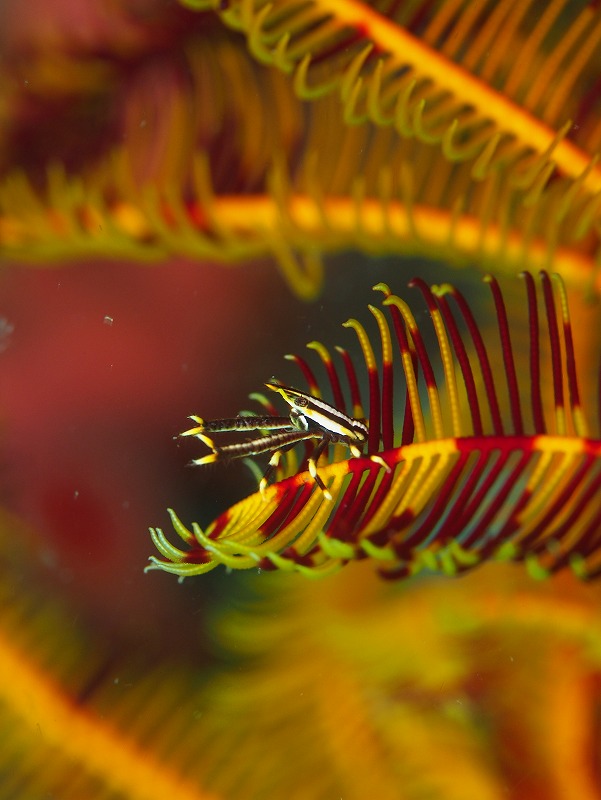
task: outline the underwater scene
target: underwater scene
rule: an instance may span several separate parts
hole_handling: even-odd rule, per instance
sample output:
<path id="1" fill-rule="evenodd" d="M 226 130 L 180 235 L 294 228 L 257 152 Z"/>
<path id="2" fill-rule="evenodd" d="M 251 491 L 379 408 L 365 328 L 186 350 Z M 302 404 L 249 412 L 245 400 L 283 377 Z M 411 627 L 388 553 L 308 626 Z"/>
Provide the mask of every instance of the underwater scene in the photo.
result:
<path id="1" fill-rule="evenodd" d="M 56 0 L 6 1 L 0 5 L 0 787 L 1 800 L 601 800 L 601 33 L 601 9 L 585 0 L 372 0 Z"/>

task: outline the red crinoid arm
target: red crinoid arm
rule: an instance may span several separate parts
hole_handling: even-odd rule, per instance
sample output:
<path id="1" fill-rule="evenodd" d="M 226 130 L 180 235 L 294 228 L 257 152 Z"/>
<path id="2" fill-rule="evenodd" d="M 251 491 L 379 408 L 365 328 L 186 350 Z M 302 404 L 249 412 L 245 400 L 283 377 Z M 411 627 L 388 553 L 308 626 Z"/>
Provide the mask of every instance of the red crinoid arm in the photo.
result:
<path id="1" fill-rule="evenodd" d="M 352 407 L 352 416 L 356 418 L 364 418 L 365 415 L 360 393 L 358 380 L 354 365 L 348 351 L 338 346 L 337 345 L 336 350 L 342 358 L 346 376 L 349 385 Z"/>
<path id="2" fill-rule="evenodd" d="M 373 349 L 364 327 L 356 319 L 350 319 L 342 326 L 353 328 L 358 338 L 363 354 L 368 376 L 369 396 L 369 430 L 367 448 L 369 453 L 375 453 L 380 449 L 381 431 L 381 414 L 379 377 Z"/>
<path id="3" fill-rule="evenodd" d="M 551 352 L 553 387 L 554 401 L 557 419 L 558 433 L 565 433 L 565 405 L 563 387 L 563 375 L 561 365 L 561 356 L 559 338 L 559 331 L 550 281 L 548 276 L 545 272 L 541 272 L 541 280 L 548 327 Z"/>
<path id="4" fill-rule="evenodd" d="M 466 348 L 444 292 L 444 287 L 432 287 L 432 291 L 436 296 L 437 303 L 443 318 L 447 330 L 449 334 L 460 369 L 467 397 L 467 404 L 469 411 L 474 435 L 478 436 L 483 434 L 483 427 L 478 396 L 475 379 Z"/>
<path id="5" fill-rule="evenodd" d="M 485 280 L 489 285 L 493 295 L 496 311 L 505 374 L 510 405 L 513 431 L 518 435 L 522 434 L 524 429 L 520 401 L 520 395 L 518 385 L 507 315 L 505 306 L 498 282 L 493 276 L 486 276 Z"/>
<path id="6" fill-rule="evenodd" d="M 389 329 L 383 314 L 377 309 L 370 306 L 370 310 L 375 317 L 378 325 L 382 347 L 381 384 L 381 445 L 383 450 L 390 450 L 394 445 L 394 386 L 392 341 Z"/>
<path id="7" fill-rule="evenodd" d="M 481 370 L 486 396 L 486 406 L 491 416 L 493 432 L 497 435 L 503 435 L 503 424 L 489 357 L 481 332 L 471 310 L 464 297 L 452 285 L 446 284 L 438 290 L 443 290 L 451 296 L 457 305 L 467 327 L 476 352 L 477 361 Z"/>
<path id="8" fill-rule="evenodd" d="M 531 274 L 526 272 L 521 275 L 525 282 L 527 294 L 529 325 L 530 352 L 529 356 L 531 389 L 531 401 L 534 429 L 536 433 L 543 433 L 545 428 L 541 391 L 540 363 L 539 322 L 535 284 Z"/>
<path id="9" fill-rule="evenodd" d="M 301 371 L 306 383 L 308 387 L 308 393 L 316 397 L 321 397 L 321 393 L 318 382 L 314 373 L 304 358 L 295 354 L 287 354 L 284 359 L 291 361 L 297 365 Z"/>
<path id="10" fill-rule="evenodd" d="M 410 346 L 406 333 L 404 322 L 397 307 L 391 304 L 390 308 L 396 339 L 402 358 L 406 358 L 408 366 L 405 368 L 417 378 L 417 357 L 414 348 Z M 400 444 L 404 445 L 413 441 L 415 433 L 414 419 L 411 404 L 409 389 L 407 388 L 405 393 L 404 414 Z M 392 293 L 386 284 L 381 283 L 376 285 L 373 289 L 384 292 L 385 298 L 390 298 Z M 387 403 L 387 395 L 384 393 L 383 403 Z M 390 395 L 390 403 L 392 403 L 392 395 Z"/>
<path id="11" fill-rule="evenodd" d="M 333 361 L 329 352 L 325 346 L 318 342 L 313 341 L 307 345 L 308 348 L 317 352 L 326 369 L 330 385 L 332 391 L 333 403 L 336 408 L 348 413 L 342 389 L 339 375 L 336 366 Z"/>
<path id="12" fill-rule="evenodd" d="M 398 578 L 425 570 L 459 574 L 493 558 L 522 560 L 537 577 L 570 565 L 582 579 L 601 575 L 601 439 L 589 436 L 580 397 L 567 301 L 561 280 L 542 274 L 539 281 L 524 275 L 529 342 L 523 353 L 527 367 L 519 370 L 511 340 L 508 313 L 497 281 L 488 277 L 499 337 L 487 344 L 464 297 L 449 285 L 430 288 L 419 279 L 412 283 L 425 299 L 437 341 L 428 346 L 408 304 L 381 284 L 377 288 L 384 293 L 382 308 L 369 307 L 377 325 L 377 339 L 355 320 L 349 321 L 361 344 L 363 364 L 356 366 L 346 350 L 337 347 L 339 366 L 323 345 L 312 345 L 327 372 L 331 393 L 342 408 L 345 391 L 340 377 L 345 373 L 354 414 L 361 415 L 360 366 L 368 373 L 370 439 L 368 455 L 320 464 L 316 471 L 327 493 L 318 490 L 309 472 L 296 473 L 267 488 L 262 496 L 252 495 L 225 512 L 203 532 L 196 524 L 189 532 L 171 511 L 174 527 L 189 550 L 176 549 L 158 528 L 151 533 L 162 558 L 154 558 L 152 566 L 184 576 L 203 573 L 219 564 L 244 569 L 259 566 L 298 571 L 309 576 L 328 574 L 354 559 L 371 558 L 385 577 Z M 394 383 L 405 382 L 405 406 L 395 407 Z M 548 385 L 556 414 L 544 414 L 544 390 Z M 311 385 L 314 373 L 302 359 L 294 358 Z M 543 360 L 542 338 L 550 342 L 548 359 Z M 509 420 L 502 420 L 502 406 L 507 405 Z"/>

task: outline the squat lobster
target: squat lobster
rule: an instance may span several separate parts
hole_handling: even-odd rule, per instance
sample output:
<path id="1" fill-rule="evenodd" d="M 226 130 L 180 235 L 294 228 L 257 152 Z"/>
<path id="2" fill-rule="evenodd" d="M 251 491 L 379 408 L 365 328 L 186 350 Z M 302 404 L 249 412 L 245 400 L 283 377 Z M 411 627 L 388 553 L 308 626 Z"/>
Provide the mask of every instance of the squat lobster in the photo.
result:
<path id="1" fill-rule="evenodd" d="M 272 451 L 272 455 L 265 473 L 260 483 L 260 492 L 265 491 L 269 477 L 278 465 L 283 453 L 299 442 L 314 439 L 318 441 L 308 463 L 309 472 L 328 500 L 331 495 L 318 474 L 316 466 L 321 455 L 330 444 L 341 443 L 348 446 L 353 456 L 358 457 L 368 437 L 368 427 L 365 421 L 351 417 L 322 400 L 299 390 L 276 383 L 265 383 L 267 388 L 280 394 L 291 408 L 289 416 L 239 416 L 232 418 L 205 420 L 197 416 L 189 416 L 196 426 L 182 433 L 181 436 L 196 436 L 213 451 L 209 455 L 191 461 L 195 465 L 204 465 L 218 461 L 255 455 Z M 207 434 L 235 431 L 247 431 L 266 430 L 272 432 L 263 436 L 243 442 L 218 447 Z"/>

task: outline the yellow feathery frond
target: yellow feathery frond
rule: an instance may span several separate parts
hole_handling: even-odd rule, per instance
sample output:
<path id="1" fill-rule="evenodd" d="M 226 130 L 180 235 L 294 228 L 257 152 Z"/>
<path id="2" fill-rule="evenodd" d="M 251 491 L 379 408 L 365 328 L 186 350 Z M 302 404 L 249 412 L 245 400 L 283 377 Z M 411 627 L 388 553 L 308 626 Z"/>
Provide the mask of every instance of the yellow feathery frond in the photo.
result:
<path id="1" fill-rule="evenodd" d="M 514 178 L 523 186 L 530 186 L 543 174 L 547 181 L 554 168 L 574 180 L 586 173 L 586 190 L 595 195 L 601 190 L 601 171 L 596 167 L 590 170 L 590 157 L 566 138 L 571 126 L 565 106 L 576 84 L 587 79 L 601 36 L 601 23 L 593 8 L 571 9 L 564 0 L 553 3 L 550 13 L 540 15 L 535 3 L 522 3 L 511 13 L 507 3 L 502 14 L 495 14 L 494 4 L 485 2 L 454 7 L 449 17 L 450 4 L 436 5 L 430 9 L 393 8 L 390 12 L 353 0 L 312 0 L 308 2 L 240 0 L 223 4 L 213 0 L 184 0 L 187 7 L 216 10 L 227 25 L 246 34 L 250 51 L 259 62 L 274 66 L 292 77 L 297 94 L 305 100 L 336 91 L 341 100 L 345 122 L 355 124 L 369 120 L 377 125 L 392 125 L 401 136 L 413 136 L 428 144 L 440 145 L 449 160 L 473 162 L 472 177 L 482 177 L 501 165 L 520 162 Z M 557 100 L 545 114 L 550 88 L 561 70 Z M 487 76 L 488 84 L 480 76 L 480 71 Z"/>
<path id="2" fill-rule="evenodd" d="M 566 577 L 538 585 L 516 570 L 495 563 L 458 581 L 416 581 L 399 586 L 374 585 L 366 568 L 340 573 L 331 580 L 312 584 L 294 582 L 253 580 L 253 587 L 271 585 L 271 592 L 251 608 L 228 610 L 218 623 L 217 634 L 227 651 L 247 660 L 244 670 L 236 666 L 216 679 L 204 722 L 225 738 L 223 719 L 238 733 L 240 750 L 254 766 L 247 779 L 255 781 L 258 771 L 271 786 L 262 796 L 289 796 L 289 786 L 301 786 L 298 796 L 341 796 L 361 800 L 376 786 L 379 797 L 442 797 L 449 800 L 500 800 L 509 789 L 519 796 L 526 784 L 530 792 L 545 798 L 561 785 L 565 794 L 593 800 L 596 793 L 595 752 L 595 713 L 600 689 L 595 679 L 601 657 L 601 638 L 597 619 L 598 587 L 576 585 Z M 273 730 L 278 730 L 278 748 L 263 747 Z M 284 757 L 301 742 L 305 743 L 294 760 Z M 516 743 L 522 755 L 516 763 Z"/>
<path id="3" fill-rule="evenodd" d="M 187 674 L 163 667 L 142 676 L 133 664 L 110 657 L 97 640 L 55 601 L 39 594 L 31 584 L 24 593 L 21 568 L 19 586 L 12 579 L 13 571 L 7 568 L 0 580 L 1 619 L 0 624 L 0 733 L 5 743 L 0 752 L 1 793 L 3 797 L 36 798 L 52 795 L 67 799 L 128 797 L 132 800 L 161 800 L 169 796 L 190 800 L 217 800 L 217 795 L 203 789 L 202 772 L 186 761 L 185 733 L 190 724 L 189 713 L 172 714 L 184 686 L 191 702 L 196 694 L 197 670 Z M 24 532 L 16 520 L 0 512 L 0 545 L 5 568 L 23 554 L 14 549 L 14 539 Z M 163 754 L 172 750 L 174 737 L 179 737 L 182 759 L 166 765 Z M 167 713 L 171 713 L 170 727 L 155 725 Z"/>
<path id="4" fill-rule="evenodd" d="M 599 147 L 589 129 L 583 133 L 585 110 L 573 109 L 580 122 L 569 130 L 561 114 L 546 115 L 550 99 L 540 77 L 566 69 L 570 79 L 556 81 L 574 102 L 583 102 L 591 83 L 591 49 L 600 28 L 589 6 L 575 11 L 560 0 L 539 20 L 530 4 L 504 4 L 502 13 L 483 0 L 473 5 L 444 4 L 434 9 L 367 7 L 349 2 L 263 5 L 245 1 L 216 9 L 228 24 L 253 30 L 253 43 L 265 36 L 267 51 L 311 81 L 323 72 L 326 83 L 346 92 L 346 103 L 368 105 L 363 125 L 349 125 L 332 90 L 308 101 L 295 95 L 288 72 L 254 64 L 225 29 L 190 39 L 184 51 L 190 83 L 172 81 L 154 126 L 141 127 L 147 98 L 132 94 L 125 116 L 124 145 L 73 174 L 57 162 L 48 164 L 45 175 L 15 170 L 0 181 L 0 246 L 6 257 L 39 262 L 94 254 L 154 261 L 174 255 L 232 263 L 273 256 L 289 286 L 301 297 L 314 298 L 323 282 L 322 254 L 352 248 L 375 254 L 418 253 L 456 265 L 474 264 L 497 273 L 542 269 L 560 272 L 568 286 L 599 292 L 599 168 L 595 157 L 584 152 Z M 376 108 L 405 102 L 410 136 L 398 136 L 392 124 L 384 125 Z M 414 42 L 420 53 L 419 64 L 402 69 L 403 56 L 394 49 L 397 34 Z M 439 77 L 454 76 L 457 94 L 422 76 L 436 62 Z M 516 64 L 531 66 L 536 90 L 530 90 Z M 437 146 L 431 141 L 438 124 L 447 130 Z M 370 32 L 380 32 L 384 39 L 364 47 Z M 509 40 L 521 48 L 522 58 L 510 56 Z M 455 159 L 449 151 L 460 140 L 463 156 Z M 481 105 L 470 95 L 475 86 L 484 96 Z M 531 133 L 535 128 L 547 131 L 540 141 Z M 513 133 L 499 133 L 505 123 L 515 126 Z M 354 27 L 347 22 L 358 9 Z"/>
<path id="5" fill-rule="evenodd" d="M 569 286 L 601 292 L 600 255 L 591 205 L 584 202 L 575 185 L 559 182 L 533 197 L 507 187 L 494 175 L 479 184 L 470 183 L 465 166 L 446 167 L 435 150 L 414 142 L 394 149 L 386 132 L 328 126 L 329 113 L 316 113 L 307 129 L 307 147 L 292 174 L 282 157 L 267 170 L 256 192 L 228 193 L 216 185 L 206 151 L 193 152 L 191 175 L 137 186 L 129 156 L 122 150 L 87 178 L 72 178 L 56 165 L 49 173 L 48 192 L 35 191 L 24 175 L 15 175 L 0 186 L 0 241 L 6 254 L 14 258 L 47 260 L 101 253 L 152 261 L 174 254 L 232 264 L 265 255 L 274 257 L 287 283 L 301 297 L 314 297 L 323 281 L 321 255 L 354 247 L 369 253 L 418 253 L 459 265 L 477 263 L 485 269 L 514 274 L 525 268 L 550 268 L 560 273 Z"/>

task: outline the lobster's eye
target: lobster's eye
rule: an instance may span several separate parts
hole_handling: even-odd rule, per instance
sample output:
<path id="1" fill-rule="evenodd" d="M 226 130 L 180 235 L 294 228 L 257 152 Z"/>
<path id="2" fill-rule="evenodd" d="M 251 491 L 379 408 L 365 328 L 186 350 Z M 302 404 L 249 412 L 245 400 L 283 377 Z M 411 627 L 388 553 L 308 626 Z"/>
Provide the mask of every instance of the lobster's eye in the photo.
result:
<path id="1" fill-rule="evenodd" d="M 307 398 L 301 396 L 296 398 L 295 399 L 294 403 L 295 407 L 299 408 L 303 408 L 308 406 L 308 402 Z"/>

